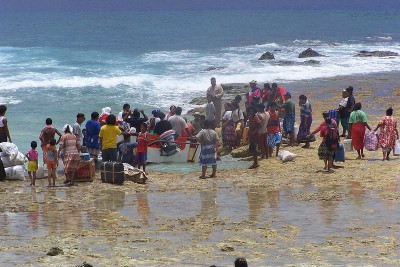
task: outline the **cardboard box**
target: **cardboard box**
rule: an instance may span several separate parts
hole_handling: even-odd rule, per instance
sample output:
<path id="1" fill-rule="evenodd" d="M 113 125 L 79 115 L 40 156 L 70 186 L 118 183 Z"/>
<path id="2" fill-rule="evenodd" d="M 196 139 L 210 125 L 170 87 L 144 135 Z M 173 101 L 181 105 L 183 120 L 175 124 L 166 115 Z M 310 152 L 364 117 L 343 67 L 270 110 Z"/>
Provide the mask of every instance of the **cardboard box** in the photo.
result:
<path id="1" fill-rule="evenodd" d="M 92 182 L 94 178 L 95 174 L 95 164 L 94 159 L 90 159 L 89 161 L 81 161 L 81 162 L 78 169 L 75 173 L 74 180 L 74 182 Z"/>

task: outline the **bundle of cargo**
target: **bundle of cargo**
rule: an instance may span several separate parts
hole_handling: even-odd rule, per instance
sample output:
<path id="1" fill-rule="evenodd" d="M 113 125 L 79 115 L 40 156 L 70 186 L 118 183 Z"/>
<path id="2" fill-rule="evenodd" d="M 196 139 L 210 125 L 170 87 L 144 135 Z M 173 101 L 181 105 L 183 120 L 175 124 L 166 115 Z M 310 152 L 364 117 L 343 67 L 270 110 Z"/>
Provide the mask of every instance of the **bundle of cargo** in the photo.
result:
<path id="1" fill-rule="evenodd" d="M 125 163 L 123 163 L 124 167 L 125 180 L 128 181 L 130 181 L 141 184 L 145 184 L 148 178 L 146 173 L 144 171 L 134 167 L 129 164 Z"/>
<path id="2" fill-rule="evenodd" d="M 12 180 L 25 180 L 25 176 L 27 175 L 27 171 L 26 166 L 29 160 L 22 153 L 18 151 L 18 147 L 15 144 L 7 142 L 2 142 L 0 145 L 0 159 L 4 168 L 5 175 L 5 179 Z"/>
<path id="3" fill-rule="evenodd" d="M 103 183 L 109 183 L 114 184 L 121 185 L 123 184 L 125 180 L 124 167 L 123 163 L 117 162 L 102 162 L 101 165 L 101 179 Z"/>
<path id="4" fill-rule="evenodd" d="M 95 163 L 94 159 L 90 157 L 88 153 L 81 153 L 80 156 L 81 156 L 81 160 L 79 164 L 78 168 L 74 175 L 73 181 L 76 182 L 92 182 L 94 178 L 95 174 Z M 64 165 L 62 159 L 60 158 L 58 163 L 57 172 L 60 176 L 64 174 Z"/>

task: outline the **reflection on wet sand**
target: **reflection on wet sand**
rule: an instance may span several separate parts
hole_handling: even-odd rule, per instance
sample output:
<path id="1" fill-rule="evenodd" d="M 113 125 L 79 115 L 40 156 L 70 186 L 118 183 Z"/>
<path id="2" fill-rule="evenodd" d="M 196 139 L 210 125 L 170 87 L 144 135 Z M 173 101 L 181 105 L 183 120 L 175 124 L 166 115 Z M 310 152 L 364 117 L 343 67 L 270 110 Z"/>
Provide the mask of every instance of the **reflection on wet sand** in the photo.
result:
<path id="1" fill-rule="evenodd" d="M 304 258 L 323 254 L 315 246 L 322 243 L 325 247 L 325 261 L 332 263 L 337 262 L 339 255 L 334 246 L 346 243 L 351 252 L 348 256 L 363 252 L 356 246 L 370 238 L 372 228 L 376 235 L 386 235 L 387 229 L 376 231 L 377 225 L 382 224 L 392 227 L 399 221 L 399 205 L 387 199 L 394 199 L 398 194 L 398 182 L 388 183 L 383 186 L 381 191 L 368 190 L 360 181 L 353 181 L 343 186 L 330 186 L 318 187 L 309 182 L 293 189 L 277 190 L 270 190 L 265 186 L 253 186 L 232 189 L 226 184 L 211 182 L 207 190 L 170 192 L 124 191 L 122 187 L 96 191 L 95 197 L 82 199 L 77 207 L 77 202 L 70 201 L 86 193 L 84 187 L 46 189 L 40 188 L 24 189 L 28 194 L 30 201 L 27 211 L 22 213 L 0 213 L 0 261 L 4 263 L 17 262 L 3 259 L 12 259 L 14 255 L 11 251 L 1 250 L 2 245 L 28 246 L 32 242 L 36 244 L 48 240 L 50 246 L 56 244 L 60 237 L 68 240 L 59 246 L 74 246 L 73 253 L 99 255 L 90 259 L 95 263 L 114 265 L 106 259 L 120 255 L 121 259 L 127 256 L 140 259 L 153 259 L 159 257 L 170 258 L 180 262 L 198 263 L 198 259 L 212 253 L 221 265 L 227 265 L 232 262 L 230 256 L 246 256 L 257 260 L 258 265 L 293 263 L 303 263 Z M 22 253 L 21 264 L 33 259 L 29 253 Z M 219 246 L 233 247 L 234 251 L 230 253 L 222 251 Z M 160 265 L 151 263 L 144 266 Z M 132 262 L 131 266 L 140 264 Z M 69 262 L 65 257 L 65 265 Z"/>
<path id="2" fill-rule="evenodd" d="M 250 188 L 247 192 L 247 199 L 249 210 L 249 220 L 254 223 L 258 222 L 259 216 L 265 211 L 264 209 L 266 202 L 268 199 L 268 193 L 265 188 L 255 187 L 250 187 Z"/>
<path id="3" fill-rule="evenodd" d="M 351 198 L 353 202 L 356 206 L 362 206 L 365 192 L 365 190 L 364 188 L 359 181 L 351 181 L 350 184 L 350 190 Z"/>
<path id="4" fill-rule="evenodd" d="M 136 192 L 137 207 L 137 211 L 139 215 L 144 226 L 149 226 L 149 220 L 148 220 L 150 213 L 150 209 L 148 199 L 148 193 L 144 192 L 138 192 L 137 194 Z"/>
<path id="5" fill-rule="evenodd" d="M 320 211 L 321 217 L 325 225 L 331 225 L 335 223 L 337 219 L 338 212 L 338 208 L 340 201 L 335 199 L 333 200 L 329 200 L 321 199 L 318 203 L 320 207 Z M 323 193 L 327 191 L 321 190 L 319 191 Z"/>

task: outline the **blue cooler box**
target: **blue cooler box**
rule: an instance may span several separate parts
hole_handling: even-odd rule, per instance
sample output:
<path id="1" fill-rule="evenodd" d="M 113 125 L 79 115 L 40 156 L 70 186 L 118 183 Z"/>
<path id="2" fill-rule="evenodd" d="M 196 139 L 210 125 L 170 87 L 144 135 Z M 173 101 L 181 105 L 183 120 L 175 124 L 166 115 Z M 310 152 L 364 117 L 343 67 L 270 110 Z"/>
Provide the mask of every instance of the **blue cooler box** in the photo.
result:
<path id="1" fill-rule="evenodd" d="M 343 144 L 339 144 L 339 146 L 337 150 L 335 151 L 334 160 L 336 162 L 345 162 L 345 152 Z"/>

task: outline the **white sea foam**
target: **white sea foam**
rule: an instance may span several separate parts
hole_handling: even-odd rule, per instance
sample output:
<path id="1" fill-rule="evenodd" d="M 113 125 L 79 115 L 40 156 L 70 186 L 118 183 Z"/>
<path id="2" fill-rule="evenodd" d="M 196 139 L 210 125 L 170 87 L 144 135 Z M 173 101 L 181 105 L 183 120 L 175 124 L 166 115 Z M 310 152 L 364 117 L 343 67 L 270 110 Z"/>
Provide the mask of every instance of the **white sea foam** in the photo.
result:
<path id="1" fill-rule="evenodd" d="M 22 88 L 34 88 L 35 91 L 50 88 L 81 88 L 99 87 L 109 89 L 121 88 L 139 95 L 139 98 L 150 98 L 159 103 L 163 100 L 167 102 L 182 98 L 188 99 L 205 90 L 209 84 L 209 78 L 214 75 L 220 83 L 246 82 L 254 79 L 260 81 L 276 81 L 283 82 L 310 79 L 331 77 L 341 75 L 365 74 L 388 71 L 400 71 L 400 57 L 378 58 L 365 58 L 353 57 L 357 52 L 363 50 L 388 50 L 400 53 L 400 47 L 398 43 L 385 44 L 381 43 L 348 43 L 336 46 L 316 40 L 295 40 L 293 45 L 282 45 L 271 43 L 240 47 L 231 47 L 207 51 L 195 51 L 185 50 L 169 52 L 165 51 L 144 54 L 134 59 L 116 59 L 114 64 L 110 61 L 104 68 L 97 71 L 95 67 L 88 71 L 77 72 L 79 65 L 69 65 L 54 59 L 40 59 L 33 65 L 32 58 L 28 56 L 24 57 L 25 50 L 0 49 L 0 68 L 6 67 L 6 73 L 0 74 L 0 89 L 5 90 L 18 90 Z M 317 45 L 313 48 L 325 56 L 316 58 L 321 63 L 313 65 L 306 65 L 302 63 L 310 59 L 299 59 L 298 54 L 307 48 L 311 41 Z M 273 52 L 275 56 L 275 61 L 258 61 L 258 56 L 267 51 Z M 7 57 L 11 53 L 18 53 L 19 61 L 14 61 Z M 120 62 L 136 61 L 130 70 Z M 50 73 L 41 73 L 41 68 L 50 67 L 55 69 Z M 203 71 L 209 67 L 223 67 L 212 71 Z M 294 62 L 292 64 L 279 64 L 280 61 Z"/>
<path id="2" fill-rule="evenodd" d="M 394 39 L 390 36 L 367 36 L 366 39 L 371 40 L 377 40 L 390 41 Z"/>

